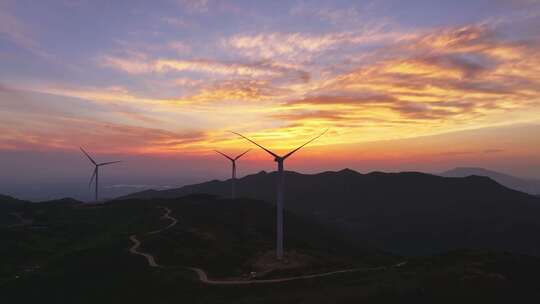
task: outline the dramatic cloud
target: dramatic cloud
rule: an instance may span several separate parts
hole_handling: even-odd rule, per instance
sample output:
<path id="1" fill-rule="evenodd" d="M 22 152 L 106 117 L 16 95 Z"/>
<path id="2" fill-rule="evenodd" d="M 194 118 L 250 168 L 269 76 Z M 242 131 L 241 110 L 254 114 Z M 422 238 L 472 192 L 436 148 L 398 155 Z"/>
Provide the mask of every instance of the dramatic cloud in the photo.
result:
<path id="1" fill-rule="evenodd" d="M 281 139 L 283 147 L 290 143 L 290 134 L 307 134 L 322 127 L 331 127 L 338 135 L 328 138 L 332 144 L 422 136 L 467 129 L 537 120 L 540 102 L 540 38 L 535 30 L 523 31 L 524 25 L 536 25 L 534 5 L 498 5 L 514 12 L 502 17 L 493 12 L 493 18 L 470 16 L 458 25 L 437 20 L 426 21 L 423 26 L 410 26 L 411 21 L 380 14 L 381 3 L 348 5 L 330 3 L 316 6 L 306 2 L 295 5 L 244 5 L 228 2 L 171 0 L 170 11 L 153 11 L 149 14 L 135 4 L 133 11 L 139 18 L 136 23 L 124 20 L 129 30 L 119 28 L 98 39 L 104 46 L 97 44 L 78 59 L 78 49 L 70 52 L 67 60 L 78 60 L 82 67 L 78 73 L 50 70 L 57 73 L 55 81 L 49 81 L 36 71 L 36 79 L 25 74 L 1 80 L 15 87 L 51 95 L 41 103 L 16 97 L 0 106 L 0 114 L 12 123 L 28 118 L 26 111 L 42 117 L 48 115 L 69 121 L 111 123 L 117 136 L 121 136 L 123 127 L 139 126 L 132 134 L 147 132 L 161 139 L 157 141 L 143 140 L 146 149 L 169 151 L 165 142 L 181 146 L 188 142 L 173 139 L 183 130 L 215 136 L 211 141 L 204 136 L 194 136 L 190 147 L 202 151 L 221 144 L 227 146 L 239 143 L 219 134 L 229 129 L 256 132 L 263 138 Z M 3 36 L 19 45 L 33 45 L 28 39 L 29 27 L 18 18 L 7 16 L 0 21 Z M 269 10 L 280 10 L 276 18 L 267 18 Z M 36 133 L 51 127 L 35 125 Z M 28 135 L 35 131 L 21 129 L 17 132 Z M 141 145 L 127 144 L 138 152 Z M 520 30 L 513 30 L 514 23 L 519 23 Z M 59 127 L 60 123 L 44 120 Z"/>
<path id="2" fill-rule="evenodd" d="M 282 57 L 290 59 L 310 59 L 315 55 L 325 51 L 333 50 L 346 44 L 351 45 L 372 44 L 379 43 L 390 40 L 401 40 L 409 38 L 402 33 L 385 31 L 382 25 L 377 25 L 359 32 L 342 32 L 319 35 L 315 35 L 299 33 L 271 33 L 251 35 L 237 35 L 225 41 L 225 45 L 238 49 L 244 55 L 255 58 L 271 58 Z"/>
<path id="3" fill-rule="evenodd" d="M 387 104 L 391 104 L 397 100 L 391 96 L 379 95 L 339 96 L 322 95 L 316 96 L 308 97 L 296 100 L 291 100 L 286 103 L 292 105 L 296 104 L 315 105 L 335 105 L 339 104 L 346 105 L 351 105 L 360 104 L 364 105 Z"/>
<path id="4" fill-rule="evenodd" d="M 105 56 L 101 58 L 102 65 L 115 68 L 131 74 L 167 73 L 168 72 L 194 72 L 228 76 L 232 75 L 256 77 L 270 77 L 285 76 L 290 73 L 294 73 L 297 77 L 306 80 L 309 76 L 305 72 L 275 63 L 262 61 L 263 62 L 246 63 L 227 61 L 206 60 L 202 59 L 186 60 L 163 59 L 151 60 L 147 60 L 145 56 L 140 54 L 129 58 L 123 57 Z"/>
<path id="5" fill-rule="evenodd" d="M 286 113 L 276 114 L 271 115 L 277 119 L 297 121 L 307 120 L 314 121 L 312 120 L 331 121 L 339 121 L 347 118 L 346 112 L 329 110 L 327 111 L 308 111 L 302 110 L 300 111 L 294 111 Z"/>
<path id="6" fill-rule="evenodd" d="M 204 88 L 196 94 L 182 98 L 183 100 L 200 103 L 201 102 L 205 103 L 225 101 L 262 101 L 283 96 L 288 92 L 286 90 L 272 87 L 268 81 L 258 80 L 232 80 L 217 83 L 211 87 Z"/>
<path id="7" fill-rule="evenodd" d="M 199 106 L 200 114 L 214 116 L 214 108 L 226 101 L 230 108 L 229 114 L 238 113 L 243 102 L 260 104 L 259 108 L 250 108 L 251 112 L 262 118 L 258 123 L 274 131 L 276 123 L 285 128 L 305 131 L 315 127 L 330 126 L 343 130 L 345 135 L 338 140 L 346 142 L 353 133 L 377 130 L 380 140 L 398 137 L 406 131 L 406 136 L 430 134 L 447 130 L 458 130 L 464 126 L 477 127 L 496 122 L 505 113 L 524 111 L 529 107 L 539 105 L 540 91 L 539 60 L 537 54 L 539 43 L 533 40 L 511 40 L 500 34 L 494 26 L 473 24 L 461 27 L 428 29 L 405 34 L 382 27 L 365 30 L 339 32 L 327 34 L 279 33 L 248 35 L 235 35 L 226 40 L 224 45 L 238 51 L 236 59 L 153 59 L 150 55 L 132 50 L 127 52 L 127 56 L 105 56 L 101 58 L 101 65 L 119 70 L 138 78 L 155 78 L 154 82 L 159 83 L 166 76 L 176 76 L 163 82 L 168 86 L 185 88 L 182 94 L 171 93 L 167 98 L 143 98 L 128 92 L 88 93 L 79 92 L 74 96 L 102 100 L 125 100 L 144 106 L 150 104 L 164 106 Z M 316 65 L 305 64 L 310 60 L 316 61 L 321 58 Z M 250 124 L 248 120 L 236 122 L 242 125 Z M 331 53 L 333 60 L 324 60 Z"/>
<path id="8" fill-rule="evenodd" d="M 244 64 L 229 62 L 220 62 L 205 60 L 192 60 L 188 61 L 184 60 L 159 60 L 153 63 L 153 69 L 158 72 L 161 72 L 169 70 L 204 72 L 213 74 L 232 75 L 266 76 L 277 75 L 277 72 L 270 69 L 267 69 L 260 65 L 256 64 Z"/>
<path id="9" fill-rule="evenodd" d="M 540 106 L 540 74 L 538 70 L 538 41 L 510 41 L 488 26 L 471 25 L 467 27 L 436 29 L 410 36 L 407 42 L 395 41 L 373 53 L 367 61 L 350 67 L 348 71 L 331 73 L 312 82 L 310 86 L 305 87 L 303 97 L 291 99 L 281 104 L 281 113 L 268 113 L 272 117 L 292 123 L 299 128 L 315 124 L 338 125 L 348 128 L 368 129 L 373 127 L 358 123 L 363 117 L 377 120 L 377 129 L 381 131 L 378 136 L 391 138 L 403 132 L 403 127 L 415 134 L 427 134 L 445 129 L 458 129 L 465 125 L 479 127 L 486 123 L 495 123 L 503 115 L 510 113 L 520 113 L 522 119 L 534 119 L 532 113 L 526 114 L 527 108 Z"/>
<path id="10" fill-rule="evenodd" d="M 30 149 L 34 150 L 51 149 L 72 149 L 79 146 L 92 146 L 95 151 L 109 151 L 123 153 L 163 153 L 181 151 L 190 145 L 202 142 L 206 137 L 205 133 L 200 131 L 186 132 L 173 132 L 165 130 L 132 126 L 79 118 L 57 116 L 50 119 L 44 119 L 22 126 L 7 128 L 3 126 L 0 129 L 0 149 Z"/>

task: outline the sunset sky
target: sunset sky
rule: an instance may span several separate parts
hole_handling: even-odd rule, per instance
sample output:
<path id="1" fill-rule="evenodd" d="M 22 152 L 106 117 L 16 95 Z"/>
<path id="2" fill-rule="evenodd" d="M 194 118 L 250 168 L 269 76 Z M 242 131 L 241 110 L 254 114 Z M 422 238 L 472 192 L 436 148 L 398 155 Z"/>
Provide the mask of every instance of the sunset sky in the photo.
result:
<path id="1" fill-rule="evenodd" d="M 48 1 L 0 0 L 0 192 L 33 199 L 66 196 L 89 198 L 87 184 L 92 169 L 77 147 L 83 146 L 102 161 L 121 159 L 123 164 L 103 170 L 103 188 L 131 192 L 147 187 L 165 187 L 229 176 L 229 164 L 213 152 L 215 148 L 234 155 L 252 146 L 227 131 L 238 131 L 283 154 L 329 127 L 329 132 L 292 158 L 286 168 L 308 173 L 349 167 L 361 172 L 414 170 L 437 173 L 458 166 L 478 166 L 531 178 L 540 178 L 540 0 L 401 1 L 397 0 L 349 1 L 213 1 L 209 0 L 115 1 L 69 0 Z M 275 165 L 265 153 L 254 148 L 239 166 L 239 176 L 263 170 L 274 170 Z"/>

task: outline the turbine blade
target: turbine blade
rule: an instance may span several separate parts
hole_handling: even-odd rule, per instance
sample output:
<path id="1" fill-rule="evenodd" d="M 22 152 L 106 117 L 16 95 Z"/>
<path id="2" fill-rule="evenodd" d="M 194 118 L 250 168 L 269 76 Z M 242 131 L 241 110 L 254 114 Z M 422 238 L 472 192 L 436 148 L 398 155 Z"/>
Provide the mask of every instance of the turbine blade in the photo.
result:
<path id="1" fill-rule="evenodd" d="M 266 148 L 262 146 L 250 139 L 238 133 L 234 132 L 231 131 L 231 133 L 235 134 L 247 140 L 256 145 L 267 152 L 268 153 L 277 158 L 279 158 L 279 156 Z"/>
<path id="2" fill-rule="evenodd" d="M 80 148 L 80 149 L 88 158 L 94 165 L 98 165 L 97 164 L 87 152 L 81 147 Z"/>
<path id="3" fill-rule="evenodd" d="M 252 149 L 249 149 L 247 150 L 241 154 L 235 157 L 234 160 L 236 160 L 240 158 L 245 154 L 251 150 Z"/>
<path id="4" fill-rule="evenodd" d="M 301 149 L 303 147 L 317 139 L 323 135 L 329 130 L 327 129 L 319 135 L 312 139 L 295 149 L 284 156 L 283 159 L 285 159 L 293 154 L 297 151 Z"/>
<path id="5" fill-rule="evenodd" d="M 89 183 L 89 188 L 90 188 L 96 176 L 97 172 L 97 165 L 93 172 L 92 176 Z"/>
<path id="6" fill-rule="evenodd" d="M 217 150 L 213 150 L 217 153 L 218 153 L 232 161 L 234 161 L 234 159 L 233 159 L 227 155 Z"/>
<path id="7" fill-rule="evenodd" d="M 107 162 L 98 164 L 98 166 L 100 166 L 112 164 L 122 162 L 120 161 L 114 161 L 110 162 Z"/>

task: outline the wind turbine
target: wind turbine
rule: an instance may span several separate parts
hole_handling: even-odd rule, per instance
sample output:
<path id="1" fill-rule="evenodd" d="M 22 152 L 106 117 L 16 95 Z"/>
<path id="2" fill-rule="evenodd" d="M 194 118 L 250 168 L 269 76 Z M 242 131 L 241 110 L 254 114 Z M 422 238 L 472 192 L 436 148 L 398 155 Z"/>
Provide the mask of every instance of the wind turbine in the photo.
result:
<path id="1" fill-rule="evenodd" d="M 329 130 L 327 129 L 319 135 L 310 140 L 302 145 L 283 156 L 279 156 L 273 152 L 241 134 L 235 132 L 231 132 L 249 141 L 262 149 L 274 157 L 274 161 L 277 162 L 278 175 L 277 188 L 277 201 L 276 203 L 277 219 L 276 252 L 276 256 L 278 260 L 282 260 L 284 251 L 283 242 L 283 214 L 284 192 L 284 161 L 293 154 L 299 150 L 303 147 L 312 142 L 326 133 Z"/>
<path id="2" fill-rule="evenodd" d="M 235 199 L 235 190 L 236 170 L 236 160 L 237 160 L 249 151 L 252 149 L 248 149 L 248 150 L 233 158 L 217 150 L 214 150 L 215 152 L 220 154 L 231 161 L 232 163 L 232 169 L 231 188 L 231 198 Z"/>
<path id="3" fill-rule="evenodd" d="M 80 146 L 81 151 L 85 154 L 95 167 L 91 178 L 89 184 L 90 188 L 95 177 L 95 200 L 97 203 L 98 199 L 98 189 L 99 171 L 99 167 L 116 163 L 118 163 L 121 161 L 116 161 L 101 163 L 96 163 L 92 157 L 81 147 Z"/>

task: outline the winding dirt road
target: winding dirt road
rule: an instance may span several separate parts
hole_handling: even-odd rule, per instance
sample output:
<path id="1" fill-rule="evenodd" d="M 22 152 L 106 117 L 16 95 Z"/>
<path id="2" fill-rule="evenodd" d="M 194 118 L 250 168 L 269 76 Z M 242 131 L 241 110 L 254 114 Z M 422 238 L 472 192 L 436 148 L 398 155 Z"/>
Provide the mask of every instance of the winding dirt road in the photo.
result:
<path id="1" fill-rule="evenodd" d="M 408 262 L 403 262 L 390 266 L 369 267 L 359 268 L 354 268 L 329 272 L 316 274 L 298 276 L 273 279 L 238 280 L 215 280 L 209 279 L 207 273 L 202 269 L 194 267 L 184 267 L 196 273 L 200 282 L 211 285 L 238 285 L 261 284 L 265 284 L 285 282 L 331 276 L 338 274 L 360 272 L 368 271 L 385 270 L 389 268 L 397 268 L 405 266 Z M 134 244 L 129 250 L 130 253 L 145 257 L 149 266 L 158 268 L 163 267 L 157 263 L 153 255 L 139 251 L 138 250 L 141 244 L 135 234 L 128 237 Z M 161 229 L 149 232 L 144 235 L 156 234 L 171 228 L 177 224 L 178 220 L 170 215 L 172 211 L 166 207 L 158 207 L 166 211 L 161 218 L 167 219 L 171 221 L 169 225 Z"/>
<path id="2" fill-rule="evenodd" d="M 373 267 L 355 268 L 335 271 L 323 273 L 290 277 L 284 278 L 273 279 L 245 280 L 213 280 L 209 279 L 205 271 L 199 268 L 189 267 L 185 267 L 188 269 L 194 271 L 198 275 L 199 281 L 207 284 L 214 285 L 238 285 L 261 284 L 276 283 L 285 282 L 308 279 L 330 276 L 338 274 L 381 270 L 385 270 L 389 267 L 383 266 Z M 401 262 L 390 267 L 390 268 L 396 268 L 404 266 L 407 262 Z"/>
<path id="3" fill-rule="evenodd" d="M 133 254 L 138 255 L 145 257 L 150 267 L 162 267 L 155 261 L 155 257 L 153 255 L 139 251 L 138 249 L 142 243 L 136 238 L 138 237 L 134 234 L 128 238 L 133 242 L 133 246 L 128 251 Z M 175 218 L 170 216 L 171 210 L 166 207 L 158 207 L 165 210 L 165 214 L 160 218 L 164 219 L 163 218 L 171 220 L 171 223 L 167 226 L 161 229 L 152 231 L 145 234 L 146 235 L 156 234 L 171 228 L 177 224 L 178 220 Z"/>
<path id="4" fill-rule="evenodd" d="M 136 237 L 136 235 L 132 235 L 128 238 L 135 244 L 128 250 L 133 254 L 140 255 L 146 258 L 149 265 L 149 266 L 154 267 L 162 267 L 156 263 L 154 256 L 151 255 L 137 250 L 140 247 L 141 243 Z"/>

